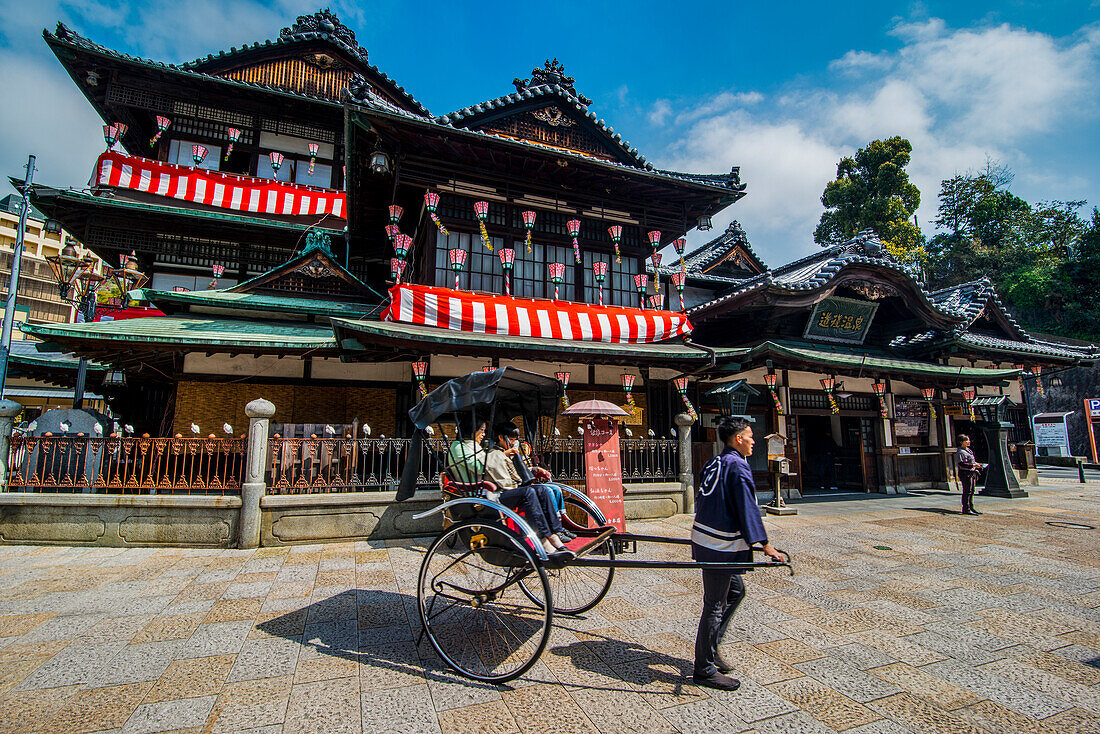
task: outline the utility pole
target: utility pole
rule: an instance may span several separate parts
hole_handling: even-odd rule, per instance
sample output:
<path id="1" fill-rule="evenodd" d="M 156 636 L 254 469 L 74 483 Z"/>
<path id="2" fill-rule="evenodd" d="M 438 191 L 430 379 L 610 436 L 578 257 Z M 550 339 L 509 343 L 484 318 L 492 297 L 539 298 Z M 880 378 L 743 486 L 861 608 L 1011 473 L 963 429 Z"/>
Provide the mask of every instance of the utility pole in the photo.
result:
<path id="1" fill-rule="evenodd" d="M 0 339 L 0 400 L 4 397 L 10 352 L 11 338 L 24 243 L 27 219 L 30 206 L 29 199 L 29 192 L 33 177 L 36 157 L 29 154 L 24 185 L 22 191 L 22 203 L 12 261 L 11 270 Z"/>

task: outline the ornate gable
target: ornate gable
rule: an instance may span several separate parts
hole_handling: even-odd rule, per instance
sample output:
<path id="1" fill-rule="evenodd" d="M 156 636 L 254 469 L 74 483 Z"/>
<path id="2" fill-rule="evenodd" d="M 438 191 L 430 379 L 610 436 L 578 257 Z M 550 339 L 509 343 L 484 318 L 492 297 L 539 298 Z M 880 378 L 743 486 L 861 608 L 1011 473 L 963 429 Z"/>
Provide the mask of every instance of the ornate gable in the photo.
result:
<path id="1" fill-rule="evenodd" d="M 336 262 L 329 246 L 329 235 L 319 232 L 311 232 L 306 239 L 306 246 L 302 253 L 281 266 L 253 279 L 240 284 L 227 290 L 233 292 L 266 295 L 285 295 L 332 300 L 368 302 L 377 300 L 377 296 L 364 284 Z"/>
<path id="2" fill-rule="evenodd" d="M 530 78 L 512 80 L 517 92 L 463 109 L 437 119 L 442 123 L 568 151 L 636 167 L 651 169 L 650 163 L 601 120 L 588 110 L 591 100 L 577 92 L 574 78 L 565 75 L 563 66 L 555 59 L 545 62 L 544 67 L 533 69 Z"/>

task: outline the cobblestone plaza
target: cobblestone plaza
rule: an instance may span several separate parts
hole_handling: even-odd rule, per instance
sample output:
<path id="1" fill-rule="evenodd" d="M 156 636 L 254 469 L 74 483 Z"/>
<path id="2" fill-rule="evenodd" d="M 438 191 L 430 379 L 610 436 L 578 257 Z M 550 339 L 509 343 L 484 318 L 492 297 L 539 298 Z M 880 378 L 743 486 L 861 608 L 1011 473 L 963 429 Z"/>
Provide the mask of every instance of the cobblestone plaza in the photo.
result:
<path id="1" fill-rule="evenodd" d="M 442 666 L 425 640 L 417 647 L 416 578 L 422 546 L 362 543 L 236 551 L 0 546 L 0 731 L 7 732 L 454 732 L 834 732 L 1100 732 L 1100 481 L 1084 485 L 1051 482 L 1025 500 L 982 501 L 983 517 L 960 517 L 957 494 L 935 493 L 800 505 L 800 515 L 766 520 L 773 542 L 794 555 L 797 575 L 761 571 L 748 576 L 748 598 L 736 615 L 723 651 L 743 685 L 731 694 L 690 685 L 692 647 L 702 594 L 698 571 L 619 571 L 608 599 L 580 618 L 558 617 L 548 650 L 528 675 L 509 686 L 487 686 L 456 677 Z M 632 523 L 633 531 L 686 534 L 691 517 L 679 516 L 657 524 Z"/>

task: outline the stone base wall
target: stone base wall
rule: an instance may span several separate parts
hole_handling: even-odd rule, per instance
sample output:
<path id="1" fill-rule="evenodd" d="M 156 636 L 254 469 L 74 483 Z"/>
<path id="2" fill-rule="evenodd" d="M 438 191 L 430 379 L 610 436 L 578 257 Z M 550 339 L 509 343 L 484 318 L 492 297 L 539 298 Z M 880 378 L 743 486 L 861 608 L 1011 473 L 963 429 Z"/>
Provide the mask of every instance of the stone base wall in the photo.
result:
<path id="1" fill-rule="evenodd" d="M 50 493 L 0 493 L 0 544 L 55 544 L 122 547 L 135 546 L 230 547 L 236 544 L 241 501 L 239 497 L 97 495 Z"/>

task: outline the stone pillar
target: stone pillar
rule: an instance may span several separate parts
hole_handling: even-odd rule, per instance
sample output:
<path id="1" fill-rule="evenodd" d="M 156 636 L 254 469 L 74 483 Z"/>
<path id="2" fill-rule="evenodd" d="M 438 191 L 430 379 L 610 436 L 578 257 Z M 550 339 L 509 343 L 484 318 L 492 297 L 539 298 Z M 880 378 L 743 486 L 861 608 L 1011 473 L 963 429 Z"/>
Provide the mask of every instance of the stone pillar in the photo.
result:
<path id="1" fill-rule="evenodd" d="M 269 422 L 275 414 L 275 406 L 269 401 L 261 398 L 252 401 L 246 405 L 245 412 L 249 420 L 245 462 L 245 468 L 239 526 L 239 547 L 243 549 L 257 548 L 259 544 L 261 527 L 261 514 L 260 503 L 265 491 L 265 472 L 267 467 Z"/>
<path id="2" fill-rule="evenodd" d="M 683 512 L 689 514 L 694 513 L 694 489 L 693 480 L 691 428 L 696 419 L 687 413 L 680 413 L 675 416 L 675 422 L 678 428 L 679 450 L 679 478 L 683 495 Z"/>
<path id="3" fill-rule="evenodd" d="M 0 401 L 0 491 L 8 491 L 8 487 L 10 448 L 10 442 L 13 426 L 13 419 L 22 411 L 22 407 L 19 403 L 5 399 Z"/>

